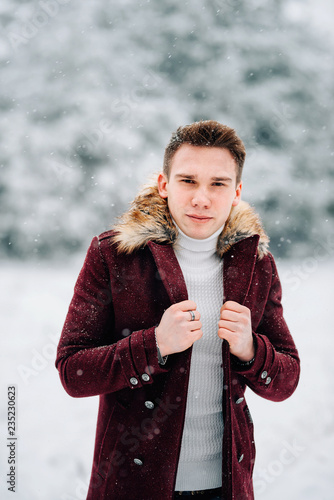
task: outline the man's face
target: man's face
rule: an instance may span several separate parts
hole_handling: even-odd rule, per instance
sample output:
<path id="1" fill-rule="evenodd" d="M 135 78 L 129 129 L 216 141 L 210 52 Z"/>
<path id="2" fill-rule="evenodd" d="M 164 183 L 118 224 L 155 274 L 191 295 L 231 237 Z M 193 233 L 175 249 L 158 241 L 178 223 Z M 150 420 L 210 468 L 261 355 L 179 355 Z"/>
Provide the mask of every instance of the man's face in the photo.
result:
<path id="1" fill-rule="evenodd" d="M 213 147 L 202 147 L 183 144 L 174 155 L 171 165 L 169 181 L 162 172 L 158 178 L 159 195 L 163 198 L 167 198 L 169 210 L 178 227 L 189 237 L 199 239 L 204 239 L 210 236 L 225 224 L 232 206 L 236 206 L 240 202 L 242 183 L 236 184 L 236 163 L 228 149 Z"/>

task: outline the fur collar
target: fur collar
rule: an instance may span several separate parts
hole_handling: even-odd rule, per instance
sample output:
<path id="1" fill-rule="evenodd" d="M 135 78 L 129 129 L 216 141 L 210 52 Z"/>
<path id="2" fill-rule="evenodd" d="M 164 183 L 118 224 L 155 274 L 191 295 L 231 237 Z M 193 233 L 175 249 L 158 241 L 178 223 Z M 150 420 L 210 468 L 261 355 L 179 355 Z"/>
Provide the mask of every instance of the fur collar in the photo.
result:
<path id="1" fill-rule="evenodd" d="M 159 196 L 156 180 L 143 187 L 132 203 L 130 209 L 121 216 L 118 223 L 114 227 L 115 232 L 112 240 L 117 243 L 119 252 L 130 254 L 146 245 L 150 240 L 159 243 L 175 244 L 179 233 L 173 222 L 167 206 L 167 201 Z M 258 258 L 262 259 L 268 252 L 269 239 L 262 226 L 259 217 L 248 203 L 241 201 L 237 206 L 233 207 L 223 230 L 219 237 L 217 245 L 217 253 L 221 257 L 236 243 L 241 240 L 254 235 L 259 235 Z"/>

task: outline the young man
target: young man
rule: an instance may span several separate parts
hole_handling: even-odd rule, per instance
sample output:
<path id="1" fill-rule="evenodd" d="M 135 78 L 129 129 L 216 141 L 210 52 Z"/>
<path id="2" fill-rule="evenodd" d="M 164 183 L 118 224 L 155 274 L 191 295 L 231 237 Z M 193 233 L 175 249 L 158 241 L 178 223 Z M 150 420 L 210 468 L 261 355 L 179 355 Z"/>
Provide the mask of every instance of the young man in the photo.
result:
<path id="1" fill-rule="evenodd" d="M 56 364 L 66 391 L 73 397 L 100 395 L 100 399 L 93 467 L 87 500 L 169 500 L 190 496 L 203 499 L 253 500 L 252 473 L 255 455 L 252 420 L 244 396 L 246 385 L 262 397 L 275 401 L 284 400 L 294 392 L 299 378 L 299 360 L 296 348 L 283 317 L 280 284 L 273 258 L 268 251 L 268 239 L 256 215 L 247 203 L 240 201 L 242 188 L 241 175 L 245 157 L 244 145 L 233 129 L 214 121 L 202 121 L 177 129 L 166 149 L 163 170 L 154 183 L 144 188 L 115 229 L 93 239 L 78 280 L 59 344 Z"/>

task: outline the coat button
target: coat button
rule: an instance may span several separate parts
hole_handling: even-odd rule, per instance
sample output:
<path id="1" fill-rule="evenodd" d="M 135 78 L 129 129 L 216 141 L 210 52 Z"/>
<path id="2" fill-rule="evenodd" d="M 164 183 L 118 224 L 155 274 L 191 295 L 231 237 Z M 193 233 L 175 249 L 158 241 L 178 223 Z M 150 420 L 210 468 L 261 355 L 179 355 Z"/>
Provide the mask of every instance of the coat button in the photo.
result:
<path id="1" fill-rule="evenodd" d="M 244 459 L 244 454 L 241 454 L 241 455 L 238 459 L 239 464 L 241 461 L 242 463 L 243 457 Z"/>
<path id="2" fill-rule="evenodd" d="M 239 404 L 243 402 L 244 401 L 244 397 L 241 397 L 236 400 L 236 404 Z"/>
<path id="3" fill-rule="evenodd" d="M 150 376 L 146 373 L 143 373 L 141 377 L 143 381 L 148 382 L 150 380 Z"/>
<path id="4" fill-rule="evenodd" d="M 271 380 L 272 380 L 271 377 L 267 377 L 265 383 L 266 385 L 270 384 Z"/>
<path id="5" fill-rule="evenodd" d="M 149 409 L 153 409 L 155 405 L 154 404 L 152 401 L 145 401 L 145 406 Z"/>
<path id="6" fill-rule="evenodd" d="M 261 375 L 261 378 L 264 379 L 266 378 L 268 374 L 267 371 L 263 371 Z"/>
<path id="7" fill-rule="evenodd" d="M 142 460 L 141 460 L 138 458 L 134 458 L 134 463 L 137 465 L 142 466 L 143 464 Z"/>
<path id="8" fill-rule="evenodd" d="M 130 379 L 130 383 L 133 385 L 137 385 L 138 383 L 138 381 L 136 377 L 131 377 Z"/>

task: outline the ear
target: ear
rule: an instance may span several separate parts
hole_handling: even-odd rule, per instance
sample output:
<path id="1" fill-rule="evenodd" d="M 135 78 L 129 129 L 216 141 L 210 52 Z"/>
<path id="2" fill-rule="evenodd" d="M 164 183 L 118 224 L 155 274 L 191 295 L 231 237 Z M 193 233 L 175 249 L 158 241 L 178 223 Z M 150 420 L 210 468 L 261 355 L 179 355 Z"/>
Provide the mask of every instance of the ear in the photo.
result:
<path id="1" fill-rule="evenodd" d="M 159 175 L 157 180 L 158 186 L 159 195 L 163 198 L 167 198 L 168 196 L 168 188 L 167 190 L 168 185 L 168 181 L 164 173 L 162 171 Z"/>
<path id="2" fill-rule="evenodd" d="M 239 203 L 241 199 L 242 185 L 242 181 L 241 181 L 236 188 L 236 193 L 234 199 L 232 203 L 232 206 L 237 206 Z"/>

